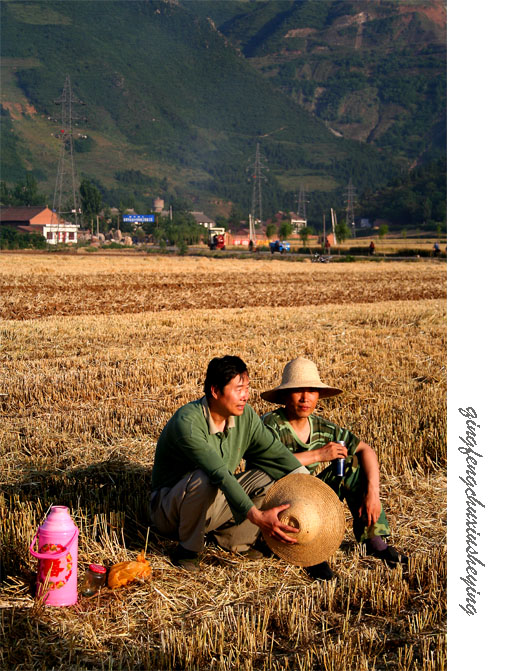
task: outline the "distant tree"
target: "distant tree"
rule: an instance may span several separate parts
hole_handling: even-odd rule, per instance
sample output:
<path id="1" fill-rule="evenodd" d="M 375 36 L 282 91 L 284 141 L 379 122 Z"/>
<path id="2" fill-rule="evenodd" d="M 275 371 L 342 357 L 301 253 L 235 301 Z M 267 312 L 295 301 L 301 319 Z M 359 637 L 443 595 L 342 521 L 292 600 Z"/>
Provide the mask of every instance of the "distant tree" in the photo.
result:
<path id="1" fill-rule="evenodd" d="M 134 225 L 130 222 L 126 222 L 121 219 L 120 226 L 120 231 L 123 233 L 129 233 L 129 234 L 133 233 L 134 229 Z"/>
<path id="2" fill-rule="evenodd" d="M 80 193 L 82 204 L 82 211 L 85 217 L 90 221 L 92 221 L 96 215 L 100 212 L 102 205 L 101 195 L 97 187 L 88 180 L 82 180 L 80 187 Z"/>
<path id="3" fill-rule="evenodd" d="M 229 223 L 230 227 L 237 228 L 241 225 L 240 224 L 242 218 L 240 210 L 237 207 L 233 206 L 230 213 L 229 219 Z"/>
<path id="4" fill-rule="evenodd" d="M 41 234 L 31 233 L 21 233 L 14 229 L 7 226 L 2 226 L 0 229 L 0 249 L 18 249 L 31 248 L 44 249 L 48 245 L 45 239 Z"/>
<path id="5" fill-rule="evenodd" d="M 431 219 L 432 217 L 432 203 L 431 199 L 427 197 L 423 202 L 422 211 L 422 215 L 423 219 L 427 221 Z"/>
<path id="6" fill-rule="evenodd" d="M 215 220 L 217 227 L 220 227 L 225 229 L 226 231 L 229 228 L 228 221 L 225 216 L 217 216 Z"/>
<path id="7" fill-rule="evenodd" d="M 335 229 L 336 239 L 340 244 L 352 236 L 351 228 L 347 225 L 345 220 L 340 220 Z"/>
<path id="8" fill-rule="evenodd" d="M 0 181 L 0 205 L 7 206 L 11 205 L 12 195 L 5 181 Z"/>
<path id="9" fill-rule="evenodd" d="M 268 239 L 269 239 L 275 235 L 277 230 L 276 226 L 274 223 L 270 223 L 266 225 L 266 235 Z"/>
<path id="10" fill-rule="evenodd" d="M 380 225 L 378 234 L 380 239 L 384 238 L 384 237 L 388 232 L 388 225 L 384 223 Z"/>
<path id="11" fill-rule="evenodd" d="M 291 234 L 293 230 L 293 228 L 290 222 L 286 220 L 282 220 L 279 226 L 279 233 L 280 239 L 287 239 Z"/>
<path id="12" fill-rule="evenodd" d="M 32 174 L 26 171 L 25 179 L 17 183 L 12 191 L 11 204 L 23 206 L 44 205 L 46 200 L 45 195 L 38 192 L 38 186 L 36 180 Z"/>
<path id="13" fill-rule="evenodd" d="M 108 206 L 104 206 L 100 222 L 100 232 L 107 233 L 110 229 L 114 227 L 112 215 Z"/>
<path id="14" fill-rule="evenodd" d="M 299 235 L 302 241 L 302 243 L 305 247 L 307 244 L 309 236 L 313 233 L 313 232 L 311 228 L 307 226 L 304 227 L 299 230 Z"/>
<path id="15" fill-rule="evenodd" d="M 172 196 L 171 195 L 169 203 L 172 209 L 172 213 L 180 212 L 181 213 L 189 213 L 192 208 L 192 204 L 188 199 L 180 197 Z"/>

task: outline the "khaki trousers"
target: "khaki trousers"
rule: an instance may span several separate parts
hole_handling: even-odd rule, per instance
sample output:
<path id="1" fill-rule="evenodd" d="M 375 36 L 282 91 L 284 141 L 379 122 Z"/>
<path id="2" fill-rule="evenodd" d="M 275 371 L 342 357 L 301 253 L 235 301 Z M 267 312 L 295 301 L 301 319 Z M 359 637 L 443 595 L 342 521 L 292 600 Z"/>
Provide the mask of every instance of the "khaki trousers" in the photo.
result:
<path id="1" fill-rule="evenodd" d="M 172 488 L 162 488 L 153 492 L 150 499 L 150 517 L 155 528 L 163 535 L 179 541 L 184 548 L 196 552 L 202 551 L 204 544 L 204 535 L 210 532 L 221 547 L 233 552 L 243 552 L 248 550 L 255 542 L 260 532 L 259 528 L 247 519 L 237 525 L 225 496 L 216 486 L 211 484 L 208 477 L 202 470 L 198 469 L 188 474 Z M 236 476 L 239 483 L 257 508 L 261 508 L 266 492 L 275 481 L 264 472 L 258 469 L 251 469 Z M 309 473 L 303 466 L 292 472 Z"/>

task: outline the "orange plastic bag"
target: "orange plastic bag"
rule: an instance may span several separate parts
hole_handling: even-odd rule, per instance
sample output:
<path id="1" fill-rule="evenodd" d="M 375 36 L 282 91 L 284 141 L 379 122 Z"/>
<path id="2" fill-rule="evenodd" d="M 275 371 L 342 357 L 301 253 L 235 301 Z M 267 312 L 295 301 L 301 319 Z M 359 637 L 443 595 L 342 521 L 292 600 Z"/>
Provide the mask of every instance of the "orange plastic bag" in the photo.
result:
<path id="1" fill-rule="evenodd" d="M 136 561 L 121 562 L 112 566 L 109 571 L 108 584 L 110 588 L 115 588 L 123 586 L 137 579 L 145 579 L 151 575 L 151 568 L 149 563 L 145 558 L 144 551 L 140 551 Z"/>

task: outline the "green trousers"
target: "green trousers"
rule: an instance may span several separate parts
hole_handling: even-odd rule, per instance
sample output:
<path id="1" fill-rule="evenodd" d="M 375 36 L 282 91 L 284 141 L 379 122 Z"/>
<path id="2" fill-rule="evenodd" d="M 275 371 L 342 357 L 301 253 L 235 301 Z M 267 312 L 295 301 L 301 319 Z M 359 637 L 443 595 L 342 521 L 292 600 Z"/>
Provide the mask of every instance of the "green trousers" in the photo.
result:
<path id="1" fill-rule="evenodd" d="M 353 455 L 345 459 L 345 467 L 344 476 L 335 475 L 336 464 L 334 462 L 316 476 L 330 486 L 342 501 L 346 501 L 353 517 L 353 532 L 357 541 L 362 542 L 372 537 L 377 536 L 385 537 L 390 535 L 390 528 L 382 505 L 380 515 L 376 523 L 370 526 L 367 525 L 366 512 L 360 515 L 359 510 L 363 504 L 367 489 L 367 480 L 364 472 L 360 465 L 357 457 Z"/>

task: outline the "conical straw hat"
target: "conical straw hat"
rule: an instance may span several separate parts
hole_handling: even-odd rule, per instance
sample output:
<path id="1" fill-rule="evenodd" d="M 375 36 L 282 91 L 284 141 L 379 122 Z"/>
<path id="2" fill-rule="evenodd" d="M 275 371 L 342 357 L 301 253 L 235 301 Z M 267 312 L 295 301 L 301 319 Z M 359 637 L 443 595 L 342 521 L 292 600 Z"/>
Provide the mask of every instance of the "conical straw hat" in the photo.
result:
<path id="1" fill-rule="evenodd" d="M 261 393 L 260 396 L 265 400 L 274 403 L 283 403 L 283 392 L 296 389 L 318 389 L 320 398 L 327 398 L 342 393 L 341 389 L 328 386 L 321 381 L 316 364 L 309 360 L 302 357 L 298 357 L 287 364 L 283 371 L 281 384 L 273 389 Z"/>
<path id="2" fill-rule="evenodd" d="M 262 507 L 265 510 L 288 503 L 290 507 L 280 513 L 279 520 L 285 524 L 299 529 L 297 544 L 286 544 L 264 534 L 264 538 L 267 544 L 274 553 L 291 564 L 299 566 L 313 566 L 329 559 L 340 546 L 345 532 L 345 517 L 342 504 L 332 488 L 319 479 L 307 474 L 295 473 L 281 478 L 270 487 L 265 497 Z"/>

